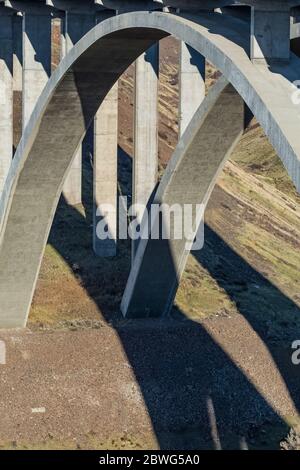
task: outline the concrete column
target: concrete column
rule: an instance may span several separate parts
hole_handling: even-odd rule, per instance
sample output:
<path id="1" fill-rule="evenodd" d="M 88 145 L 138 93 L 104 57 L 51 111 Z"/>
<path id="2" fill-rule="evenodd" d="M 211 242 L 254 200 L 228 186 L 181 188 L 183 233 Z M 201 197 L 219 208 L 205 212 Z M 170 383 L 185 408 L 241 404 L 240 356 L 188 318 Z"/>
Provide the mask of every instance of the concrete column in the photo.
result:
<path id="1" fill-rule="evenodd" d="M 13 88 L 14 92 L 22 92 L 22 86 L 23 78 L 22 80 L 23 70 L 23 55 L 22 32 L 22 15 L 14 15 L 13 18 Z"/>
<path id="2" fill-rule="evenodd" d="M 257 6 L 251 8 L 251 45 L 250 52 L 252 61 L 260 63 L 269 62 L 288 62 L 290 58 L 290 9 L 288 5 L 283 3 L 272 0 L 263 2 Z"/>
<path id="3" fill-rule="evenodd" d="M 0 12 L 0 197 L 8 173 L 12 158 L 13 146 L 13 62 L 13 19 L 11 14 L 8 15 L 4 13 Z"/>
<path id="4" fill-rule="evenodd" d="M 62 60 L 65 56 L 67 52 L 66 35 L 66 19 L 65 15 L 62 15 L 61 19 L 61 23 L 60 42 L 60 59 Z"/>
<path id="5" fill-rule="evenodd" d="M 181 41 L 180 54 L 179 87 L 179 137 L 181 138 L 190 124 L 199 107 L 205 98 L 206 91 L 205 86 L 206 61 L 204 56 L 200 54 L 191 47 L 185 43 Z M 199 232 L 204 230 L 204 221 L 202 221 L 199 228 Z"/>
<path id="6" fill-rule="evenodd" d="M 42 14 L 26 12 L 23 15 L 23 129 L 26 127 L 37 101 L 51 74 L 51 15 L 46 12 Z"/>
<path id="7" fill-rule="evenodd" d="M 137 59 L 135 66 L 135 106 L 134 129 L 134 154 L 133 177 L 133 203 L 146 206 L 156 186 L 157 181 L 158 159 L 158 86 L 159 64 L 159 46 L 157 43 Z M 134 259 L 138 246 L 140 240 L 132 240 L 132 261 Z M 140 211 L 136 211 L 133 215 L 136 217 L 138 222 L 141 223 L 143 215 Z"/>
<path id="8" fill-rule="evenodd" d="M 93 211 L 94 217 L 93 222 L 94 226 L 93 235 L 93 247 L 96 254 L 103 257 L 111 257 L 116 255 L 117 233 L 117 183 L 118 177 L 117 173 L 118 137 L 118 83 L 116 83 L 109 93 L 99 109 L 95 119 L 94 142 L 94 207 Z M 97 225 L 104 219 L 109 238 L 101 239 L 100 235 L 97 231 Z"/>
<path id="9" fill-rule="evenodd" d="M 14 151 L 18 144 L 22 134 L 22 98 L 23 76 L 23 52 L 22 29 L 22 16 L 18 15 L 14 15 L 13 18 L 13 145 Z"/>
<path id="10" fill-rule="evenodd" d="M 116 83 L 109 93 L 96 114 L 94 126 L 94 153 L 93 196 L 94 200 L 93 207 L 93 247 L 96 255 L 102 257 L 111 257 L 116 256 L 117 250 L 117 210 L 118 206 L 117 201 L 118 189 L 117 185 L 118 179 L 118 83 Z M 101 239 L 97 230 L 98 225 L 101 220 L 105 222 L 109 238 Z M 99 13 L 96 19 L 96 23 L 100 23 L 112 14 Z M 105 210 L 105 205 L 111 209 L 109 211 Z"/>
<path id="11" fill-rule="evenodd" d="M 192 119 L 195 113 L 205 97 L 205 58 L 188 45 L 181 41 L 180 60 L 180 77 L 179 82 L 180 86 L 179 109 L 179 131 L 181 137 Z"/>
<path id="12" fill-rule="evenodd" d="M 64 22 L 65 29 L 63 42 L 62 53 L 66 53 L 90 30 L 95 26 L 95 14 L 89 14 L 77 13 L 70 11 L 66 11 Z M 63 194 L 67 203 L 71 205 L 81 204 L 82 200 L 82 148 L 80 146 L 77 152 L 63 187 Z"/>

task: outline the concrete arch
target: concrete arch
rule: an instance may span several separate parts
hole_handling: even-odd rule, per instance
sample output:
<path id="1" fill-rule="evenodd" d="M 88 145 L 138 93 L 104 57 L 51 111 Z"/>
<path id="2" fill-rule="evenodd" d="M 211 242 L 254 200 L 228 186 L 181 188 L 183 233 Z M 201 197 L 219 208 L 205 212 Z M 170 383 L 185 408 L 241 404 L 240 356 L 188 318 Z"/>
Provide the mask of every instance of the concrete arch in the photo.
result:
<path id="1" fill-rule="evenodd" d="M 299 118 L 297 108 L 290 100 L 291 81 L 297 79 L 300 68 L 300 60 L 293 56 L 288 66 L 278 66 L 277 70 L 270 70 L 263 66 L 258 67 L 252 64 L 247 55 L 249 34 L 244 24 L 235 19 L 216 14 L 188 16 L 181 16 L 157 12 L 141 12 L 121 15 L 107 20 L 97 26 L 80 41 L 65 58 L 46 86 L 37 104 L 19 145 L 5 185 L 0 204 L 0 327 L 20 327 L 25 326 L 44 250 L 65 177 L 73 156 L 86 130 L 105 96 L 121 74 L 139 55 L 165 36 L 171 34 L 187 43 L 202 54 L 217 67 L 234 87 L 250 108 L 261 124 L 298 188 L 300 187 L 299 176 L 300 144 L 297 133 Z"/>

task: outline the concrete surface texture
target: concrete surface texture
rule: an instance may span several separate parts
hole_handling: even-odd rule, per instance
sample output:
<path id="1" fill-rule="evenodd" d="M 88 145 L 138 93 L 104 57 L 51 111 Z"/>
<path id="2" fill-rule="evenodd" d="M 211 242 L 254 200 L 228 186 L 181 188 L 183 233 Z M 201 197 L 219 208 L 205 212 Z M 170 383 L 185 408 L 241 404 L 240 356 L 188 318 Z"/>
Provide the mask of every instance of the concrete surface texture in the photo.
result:
<path id="1" fill-rule="evenodd" d="M 298 112 L 291 100 L 292 82 L 298 78 L 300 60 L 292 55 L 289 64 L 255 65 L 249 58 L 249 33 L 245 24 L 234 18 L 225 18 L 218 14 L 176 15 L 157 12 L 140 12 L 125 14 L 109 19 L 98 25 L 73 47 L 47 84 L 36 106 L 25 130 L 8 175 L 0 204 L 1 227 L 0 232 L 0 326 L 5 327 L 25 326 L 44 249 L 64 180 L 76 150 L 104 98 L 125 69 L 145 51 L 166 35 L 171 34 L 188 44 L 214 64 L 234 87 L 259 121 L 299 190 L 299 161 L 300 149 L 297 128 Z"/>
<path id="2" fill-rule="evenodd" d="M 95 119 L 94 134 L 94 166 L 93 170 L 94 186 L 94 206 L 93 215 L 94 219 L 93 226 L 93 243 L 94 251 L 98 256 L 109 257 L 116 255 L 117 232 L 117 184 L 118 178 L 117 171 L 118 135 L 118 83 L 116 83 L 110 91 L 100 107 Z M 98 223 L 105 223 L 109 231 L 110 237 L 104 240 L 99 237 L 97 231 Z"/>
<path id="3" fill-rule="evenodd" d="M 95 117 L 94 123 L 93 174 L 93 197 L 94 201 L 93 212 L 93 246 L 95 254 L 100 257 L 112 257 L 117 255 L 117 208 L 118 180 L 118 83 L 116 83 L 100 107 Z M 101 219 L 106 223 L 110 237 L 104 240 L 100 238 L 97 233 L 98 224 Z M 114 12 L 96 14 L 96 24 L 98 24 L 114 14 Z M 105 216 L 101 208 L 101 204 L 110 206 L 111 208 Z"/>
<path id="4" fill-rule="evenodd" d="M 13 62 L 13 19 L 11 14 L 6 14 L 0 7 L 0 92 L 0 130 L 1 134 L 0 145 L 0 195 L 3 188 L 8 173 L 12 158 L 13 146 Z"/>
<path id="5" fill-rule="evenodd" d="M 23 85 L 22 80 L 23 82 L 23 47 L 22 36 L 23 24 L 22 17 L 15 15 L 13 18 L 13 92 L 22 92 Z"/>
<path id="6" fill-rule="evenodd" d="M 196 52 L 196 51 L 183 42 L 181 42 L 180 59 L 180 87 L 179 116 L 179 132 L 181 137 L 183 135 L 195 113 L 203 100 L 205 96 L 205 57 Z"/>
<path id="7" fill-rule="evenodd" d="M 263 60 L 268 61 L 289 61 L 290 55 L 290 9 L 288 5 L 280 11 L 276 10 L 276 3 L 275 6 L 275 15 L 273 9 L 269 7 L 274 3 L 270 1 L 268 7 L 254 8 L 252 10 L 251 27 L 251 59 L 257 61 Z"/>
<path id="8" fill-rule="evenodd" d="M 83 11 L 79 12 L 75 12 L 71 10 L 66 11 L 63 25 L 64 27 L 64 43 L 62 48 L 62 52 L 68 53 L 77 42 L 89 31 L 96 25 L 95 13 L 83 14 Z M 64 184 L 63 192 L 66 202 L 71 205 L 81 204 L 82 198 L 82 153 L 81 144 L 79 146 Z"/>
<path id="9" fill-rule="evenodd" d="M 159 69 L 159 46 L 156 44 L 138 58 L 135 65 L 135 83 L 134 112 L 134 155 L 133 178 L 133 203 L 139 205 L 146 206 L 156 187 L 158 170 L 158 91 Z M 139 240 L 132 240 L 132 259 L 134 259 L 136 252 L 138 248 Z M 142 222 L 143 212 L 138 210 L 131 215 L 137 217 L 138 224 Z"/>
<path id="10" fill-rule="evenodd" d="M 51 41 L 51 17 L 48 11 L 43 11 L 42 14 L 32 14 L 29 12 L 24 12 L 23 33 L 23 91 L 23 128 L 24 130 L 30 118 L 37 101 L 51 74 L 51 50 L 48 45 Z"/>

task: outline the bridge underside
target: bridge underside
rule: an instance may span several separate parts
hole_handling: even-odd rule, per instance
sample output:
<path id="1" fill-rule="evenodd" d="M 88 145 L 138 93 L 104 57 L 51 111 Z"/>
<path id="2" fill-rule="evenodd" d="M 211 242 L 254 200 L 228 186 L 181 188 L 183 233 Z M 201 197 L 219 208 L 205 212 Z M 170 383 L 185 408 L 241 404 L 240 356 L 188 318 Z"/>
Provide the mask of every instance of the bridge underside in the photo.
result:
<path id="1" fill-rule="evenodd" d="M 226 109 L 227 117 L 231 126 L 222 152 L 216 152 L 216 158 L 205 179 L 195 178 L 190 195 L 193 202 L 206 202 L 213 187 L 217 174 L 243 129 L 243 100 L 247 104 L 262 126 L 298 189 L 300 188 L 300 146 L 298 136 L 299 119 L 297 108 L 291 101 L 292 82 L 299 78 L 300 60 L 293 55 L 288 64 L 256 65 L 249 59 L 249 32 L 239 20 L 215 14 L 190 15 L 186 16 L 155 12 L 140 12 L 121 15 L 107 20 L 97 26 L 73 47 L 49 81 L 40 98 L 25 130 L 9 172 L 0 203 L 0 327 L 4 328 L 25 326 L 49 232 L 65 179 L 77 149 L 84 135 L 103 100 L 126 68 L 144 52 L 164 37 L 171 34 L 190 45 L 216 66 L 236 91 L 225 83 L 218 84 L 211 96 L 205 101 L 178 146 L 158 193 L 158 200 L 166 194 L 171 202 L 185 203 L 174 188 L 189 180 L 189 171 L 201 173 L 206 159 L 210 158 L 210 152 L 201 152 L 200 137 L 209 134 L 216 109 Z M 181 273 L 184 268 L 187 252 L 180 247 L 175 257 L 170 245 L 161 247 L 163 257 L 169 250 L 168 259 L 174 264 L 171 285 L 168 271 L 161 282 L 167 281 L 162 300 L 157 307 L 151 307 L 151 314 L 156 316 L 167 310 L 173 297 Z M 145 314 L 145 301 L 149 296 L 136 280 L 143 277 L 145 246 L 140 245 L 123 302 L 123 310 L 137 316 L 136 307 L 132 307 L 131 299 L 135 298 L 135 289 L 139 289 L 139 309 Z M 228 130 L 226 119 L 220 119 L 216 138 L 223 138 L 224 132 Z M 171 173 L 180 169 L 176 181 Z"/>

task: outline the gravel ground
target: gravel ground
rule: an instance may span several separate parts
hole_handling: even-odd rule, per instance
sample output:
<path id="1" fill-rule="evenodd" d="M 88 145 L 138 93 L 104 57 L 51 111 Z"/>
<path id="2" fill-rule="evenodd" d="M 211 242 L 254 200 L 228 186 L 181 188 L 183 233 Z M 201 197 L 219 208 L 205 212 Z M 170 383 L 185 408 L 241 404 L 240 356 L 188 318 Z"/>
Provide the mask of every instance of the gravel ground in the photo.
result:
<path id="1" fill-rule="evenodd" d="M 23 330 L 0 333 L 0 339 L 6 343 L 6 365 L 0 365 L 0 444 L 2 448 L 46 448 L 147 449 L 151 448 L 178 449 L 261 447 L 275 447 L 288 432 L 287 422 L 297 419 L 296 398 L 300 394 L 297 366 L 287 366 L 275 361 L 263 343 L 241 315 L 227 318 L 219 317 L 206 320 L 201 324 L 188 321 L 139 321 L 110 326 L 104 323 L 66 323 L 64 329 L 40 331 Z M 277 442 L 273 443 L 272 431 L 265 431 L 266 425 L 279 432 Z M 285 351 L 278 351 L 278 358 L 286 356 Z"/>

